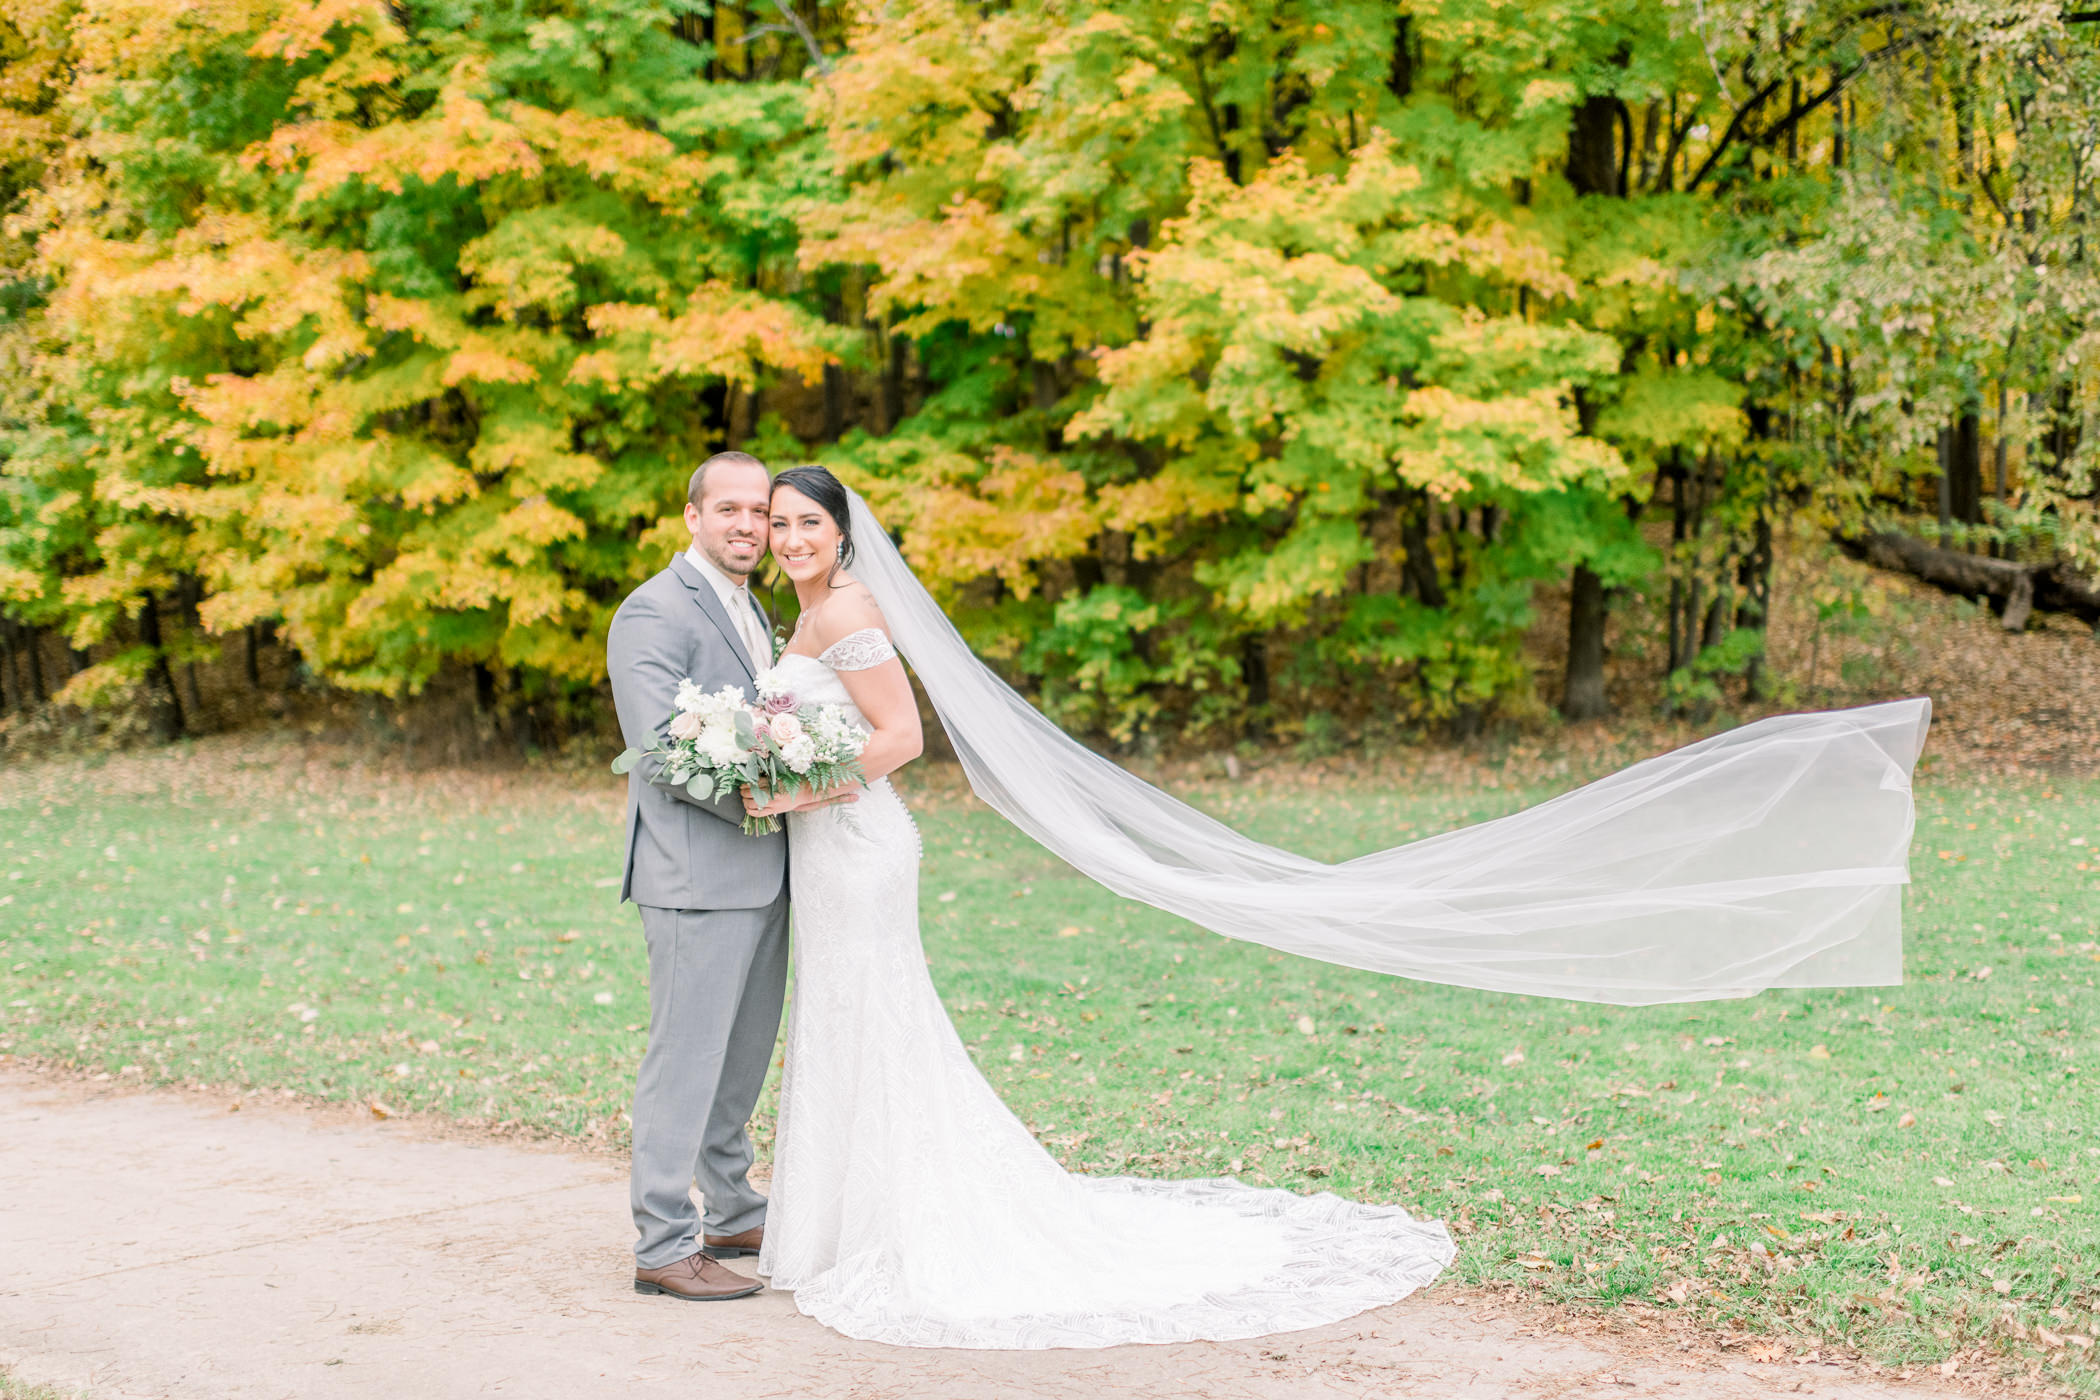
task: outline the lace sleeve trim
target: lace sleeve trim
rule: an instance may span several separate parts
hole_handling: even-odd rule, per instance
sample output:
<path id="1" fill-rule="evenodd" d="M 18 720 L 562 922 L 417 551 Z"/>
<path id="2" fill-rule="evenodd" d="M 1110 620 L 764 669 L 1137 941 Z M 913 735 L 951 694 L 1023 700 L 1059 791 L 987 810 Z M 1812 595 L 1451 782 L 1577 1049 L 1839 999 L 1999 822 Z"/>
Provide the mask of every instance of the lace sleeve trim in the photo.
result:
<path id="1" fill-rule="evenodd" d="M 897 652 L 884 632 L 877 628 L 868 628 L 851 633 L 824 650 L 817 659 L 838 672 L 870 669 L 896 656 Z"/>

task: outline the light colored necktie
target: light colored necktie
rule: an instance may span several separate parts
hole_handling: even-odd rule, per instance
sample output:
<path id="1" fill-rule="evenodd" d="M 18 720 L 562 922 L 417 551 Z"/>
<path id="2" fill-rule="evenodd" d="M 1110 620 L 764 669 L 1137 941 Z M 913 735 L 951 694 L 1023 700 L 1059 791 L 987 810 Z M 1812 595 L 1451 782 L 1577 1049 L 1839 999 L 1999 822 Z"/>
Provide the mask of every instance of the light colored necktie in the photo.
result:
<path id="1" fill-rule="evenodd" d="M 772 658 L 770 648 L 767 644 L 762 625 L 746 587 L 732 590 L 732 610 L 749 655 L 755 666 L 762 668 L 770 665 Z"/>

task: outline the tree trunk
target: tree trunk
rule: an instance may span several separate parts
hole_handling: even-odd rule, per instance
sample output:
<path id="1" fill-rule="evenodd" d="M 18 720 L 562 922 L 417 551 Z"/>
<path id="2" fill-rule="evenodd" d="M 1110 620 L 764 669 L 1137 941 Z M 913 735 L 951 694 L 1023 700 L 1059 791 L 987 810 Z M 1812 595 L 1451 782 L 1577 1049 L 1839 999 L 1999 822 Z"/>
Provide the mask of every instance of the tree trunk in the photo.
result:
<path id="1" fill-rule="evenodd" d="M 1564 719 L 1577 720 L 1599 718 L 1609 713 L 1604 682 L 1603 664 L 1605 652 L 1606 602 L 1604 585 L 1600 577 L 1585 565 L 1578 565 L 1572 574 L 1569 633 L 1569 650 L 1561 708 Z"/>
<path id="2" fill-rule="evenodd" d="M 139 632 L 142 642 L 152 650 L 153 656 L 146 677 L 149 730 L 156 740 L 163 743 L 171 742 L 185 733 L 184 716 L 166 655 L 156 599 L 150 592 L 143 595 L 138 617 Z"/>
<path id="3" fill-rule="evenodd" d="M 1607 95 L 1591 95 L 1574 111 L 1568 135 L 1567 178 L 1578 194 L 1623 196 L 1616 139 L 1619 127 L 1617 99 Z"/>
<path id="4" fill-rule="evenodd" d="M 15 643 L 17 624 L 0 616 L 0 713 L 27 709 L 26 698 L 22 695 L 17 663 L 17 651 Z"/>
<path id="5" fill-rule="evenodd" d="M 1419 598 L 1425 605 L 1440 609 L 1448 605 L 1448 599 L 1443 589 L 1423 518 L 1428 508 L 1425 497 L 1418 493 L 1417 499 L 1401 511 L 1402 542 L 1405 558 L 1403 567 Z"/>
<path id="6" fill-rule="evenodd" d="M 842 366 L 827 362 L 822 371 L 823 434 L 826 442 L 835 444 L 843 434 L 846 422 L 848 391 L 848 379 Z"/>
<path id="7" fill-rule="evenodd" d="M 1414 86 L 1415 59 L 1412 46 L 1411 17 L 1402 13 L 1396 18 L 1387 85 L 1389 90 L 1397 100 L 1404 102 L 1410 97 Z"/>
<path id="8" fill-rule="evenodd" d="M 1979 524 L 1983 521 L 1982 502 L 1982 448 L 1980 415 L 1973 405 L 1966 408 L 1954 426 L 1947 466 L 1949 481 L 1949 505 L 1954 519 L 1966 524 Z"/>
<path id="9" fill-rule="evenodd" d="M 1701 648 L 1709 648 L 1720 645 L 1725 639 L 1728 631 L 1727 585 L 1717 580 L 1715 595 L 1708 604 L 1701 627 Z"/>
<path id="10" fill-rule="evenodd" d="M 1944 426 L 1937 431 L 1936 444 L 1938 473 L 1937 484 L 1937 518 L 1943 534 L 1953 519 L 1952 432 Z"/>
<path id="11" fill-rule="evenodd" d="M 1737 625 L 1765 634 L 1770 614 L 1770 592 L 1774 561 L 1773 534 L 1769 515 L 1760 507 L 1754 526 L 1752 549 L 1739 564 L 1738 581 L 1742 594 L 1738 608 Z M 1748 660 L 1744 674 L 1746 699 L 1757 700 L 1765 697 L 1764 655 L 1762 649 Z"/>
<path id="12" fill-rule="evenodd" d="M 261 680 L 259 666 L 257 624 L 250 624 L 244 629 L 245 639 L 245 671 L 251 690 L 261 691 Z"/>
<path id="13" fill-rule="evenodd" d="M 179 613 L 183 626 L 191 636 L 187 639 L 194 648 L 195 638 L 203 631 L 198 608 L 202 591 L 201 581 L 192 575 L 185 575 L 178 582 Z M 194 660 L 186 660 L 183 669 L 184 697 L 193 728 L 203 729 L 204 708 Z"/>
<path id="14" fill-rule="evenodd" d="M 2049 440 L 2053 471 L 2059 477 L 2065 474 L 2067 465 L 2076 451 L 2079 443 L 2080 420 L 2070 384 L 2066 382 L 2058 385 L 2054 403 Z"/>
<path id="15" fill-rule="evenodd" d="M 905 412 L 905 381 L 909 343 L 904 336 L 889 332 L 885 338 L 887 343 L 884 369 L 881 382 L 883 413 L 883 434 L 893 432 L 901 422 Z"/>
<path id="16" fill-rule="evenodd" d="M 1937 547 L 1909 536 L 1893 532 L 1881 532 L 1858 541 L 1840 540 L 1842 546 L 1875 566 L 1907 573 L 1942 589 L 1967 598 L 1986 597 L 1998 604 L 2007 630 L 2016 630 L 2025 625 L 2027 612 L 2034 608 L 2067 613 L 2100 625 L 2100 583 L 2076 574 L 2062 564 L 2035 566 Z"/>
<path id="17" fill-rule="evenodd" d="M 29 626 L 21 631 L 26 654 L 30 691 L 34 706 L 40 708 L 48 701 L 48 694 L 42 670 L 41 645 L 41 629 Z"/>
<path id="18" fill-rule="evenodd" d="M 1266 711 L 1270 701 L 1270 679 L 1264 638 L 1251 634 L 1243 639 L 1241 649 L 1241 670 L 1248 706 L 1248 732 L 1251 737 L 1262 738 L 1267 736 L 1269 726 Z"/>

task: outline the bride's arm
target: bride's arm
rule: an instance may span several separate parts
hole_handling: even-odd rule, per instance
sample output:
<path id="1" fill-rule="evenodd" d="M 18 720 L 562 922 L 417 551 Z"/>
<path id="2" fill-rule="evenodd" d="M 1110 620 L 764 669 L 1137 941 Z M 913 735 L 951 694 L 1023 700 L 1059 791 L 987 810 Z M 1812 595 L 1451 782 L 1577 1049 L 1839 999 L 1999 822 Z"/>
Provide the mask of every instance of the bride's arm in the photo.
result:
<path id="1" fill-rule="evenodd" d="M 917 703 L 903 665 L 890 644 L 881 611 L 864 589 L 856 584 L 829 602 L 816 622 L 814 641 L 825 656 L 844 639 L 856 638 L 855 644 L 833 659 L 834 669 L 857 707 L 872 729 L 860 761 L 866 781 L 872 783 L 922 755 L 923 739 Z"/>
<path id="2" fill-rule="evenodd" d="M 838 675 L 856 705 L 872 728 L 860 761 L 865 781 L 872 782 L 893 772 L 923 754 L 923 737 L 917 703 L 901 660 L 892 652 L 887 658 L 865 669 L 839 670 Z"/>

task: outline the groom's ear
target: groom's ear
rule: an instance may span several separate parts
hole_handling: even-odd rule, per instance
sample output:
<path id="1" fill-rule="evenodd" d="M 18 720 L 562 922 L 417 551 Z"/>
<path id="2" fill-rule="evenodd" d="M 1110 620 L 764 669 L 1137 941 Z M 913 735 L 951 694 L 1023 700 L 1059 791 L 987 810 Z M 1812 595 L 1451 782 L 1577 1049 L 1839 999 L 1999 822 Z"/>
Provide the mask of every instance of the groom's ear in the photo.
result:
<path id="1" fill-rule="evenodd" d="M 688 500 L 683 509 L 683 519 L 689 531 L 697 536 L 700 532 L 701 522 L 701 512 L 695 504 Z"/>

